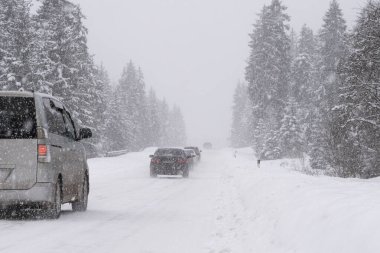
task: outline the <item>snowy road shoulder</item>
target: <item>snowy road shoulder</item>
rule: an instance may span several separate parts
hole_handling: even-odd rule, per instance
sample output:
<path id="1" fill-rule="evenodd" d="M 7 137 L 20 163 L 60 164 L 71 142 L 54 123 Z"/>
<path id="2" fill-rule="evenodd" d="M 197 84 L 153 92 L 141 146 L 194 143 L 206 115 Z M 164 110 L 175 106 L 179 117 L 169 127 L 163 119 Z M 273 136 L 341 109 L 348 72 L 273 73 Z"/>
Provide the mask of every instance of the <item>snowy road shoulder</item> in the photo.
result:
<path id="1" fill-rule="evenodd" d="M 242 165 L 237 162 L 233 176 L 237 189 L 241 194 L 243 205 L 249 214 L 248 222 L 250 243 L 250 252 L 370 252 L 377 252 L 380 247 L 380 221 L 378 217 L 380 212 L 380 189 L 378 180 L 339 179 L 321 176 L 315 177 L 302 174 L 281 165 L 285 161 L 271 161 L 263 162 L 260 169 L 247 165 L 250 155 L 246 154 L 247 160 L 241 159 Z"/>

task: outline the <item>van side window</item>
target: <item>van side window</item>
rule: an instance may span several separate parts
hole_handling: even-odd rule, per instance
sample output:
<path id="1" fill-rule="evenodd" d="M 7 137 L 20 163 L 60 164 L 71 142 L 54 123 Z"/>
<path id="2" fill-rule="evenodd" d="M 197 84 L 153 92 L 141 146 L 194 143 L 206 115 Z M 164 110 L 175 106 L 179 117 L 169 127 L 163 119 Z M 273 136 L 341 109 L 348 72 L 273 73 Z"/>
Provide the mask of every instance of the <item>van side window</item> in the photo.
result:
<path id="1" fill-rule="evenodd" d="M 65 123 L 63 118 L 62 111 L 55 106 L 54 103 L 51 99 L 45 98 L 43 100 L 47 121 L 49 128 L 49 132 L 55 134 L 61 135 L 65 135 L 66 133 Z"/>
<path id="2" fill-rule="evenodd" d="M 69 114 L 66 110 L 63 113 L 66 129 L 66 136 L 74 140 L 76 140 L 75 128 L 74 127 L 73 123 Z"/>

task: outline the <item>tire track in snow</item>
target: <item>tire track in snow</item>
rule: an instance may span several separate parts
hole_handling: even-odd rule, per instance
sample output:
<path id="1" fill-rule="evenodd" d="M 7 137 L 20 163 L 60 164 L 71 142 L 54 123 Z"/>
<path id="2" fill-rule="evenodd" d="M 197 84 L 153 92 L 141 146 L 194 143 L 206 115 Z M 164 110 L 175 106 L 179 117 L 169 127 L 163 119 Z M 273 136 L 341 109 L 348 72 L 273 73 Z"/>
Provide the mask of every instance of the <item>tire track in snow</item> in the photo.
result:
<path id="1" fill-rule="evenodd" d="M 223 169 L 223 175 L 220 180 L 220 192 L 217 201 L 217 205 L 215 209 L 216 217 L 216 230 L 211 237 L 211 242 L 207 247 L 206 253 L 246 253 L 250 252 L 246 245 L 247 245 L 248 235 L 245 223 L 249 221 L 245 205 L 237 187 L 236 174 L 238 168 L 234 166 L 233 161 L 227 162 L 227 164 Z"/>

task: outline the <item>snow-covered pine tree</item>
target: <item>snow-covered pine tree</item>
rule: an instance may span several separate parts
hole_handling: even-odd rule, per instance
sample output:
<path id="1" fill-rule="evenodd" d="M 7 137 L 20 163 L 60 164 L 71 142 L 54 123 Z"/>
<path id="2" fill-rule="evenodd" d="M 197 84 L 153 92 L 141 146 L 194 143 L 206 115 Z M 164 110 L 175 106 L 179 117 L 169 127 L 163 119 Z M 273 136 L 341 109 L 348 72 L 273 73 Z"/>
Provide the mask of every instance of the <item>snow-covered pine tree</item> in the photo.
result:
<path id="1" fill-rule="evenodd" d="M 179 107 L 175 105 L 169 113 L 169 124 L 168 139 L 168 143 L 167 145 L 175 147 L 184 146 L 186 143 L 186 131 L 184 119 L 181 111 Z"/>
<path id="2" fill-rule="evenodd" d="M 16 90 L 22 88 L 26 90 L 31 90 L 35 88 L 33 84 L 34 80 L 33 76 L 35 72 L 34 67 L 37 61 L 36 54 L 37 52 L 35 47 L 36 41 L 36 36 L 33 27 L 33 23 L 30 16 L 30 10 L 31 2 L 28 0 L 2 0 L 0 3 L 0 82 L 0 88 L 7 90 Z"/>
<path id="3" fill-rule="evenodd" d="M 233 105 L 233 120 L 231 132 L 230 142 L 232 147 L 236 148 L 247 147 L 252 145 L 250 137 L 250 129 L 249 129 L 251 117 L 251 104 L 249 100 L 248 93 L 248 89 L 246 84 L 239 82 L 235 90 Z"/>
<path id="4" fill-rule="evenodd" d="M 137 72 L 138 76 L 138 80 L 136 92 L 138 110 L 139 112 L 137 121 L 140 129 L 139 131 L 140 133 L 138 147 L 143 148 L 148 147 L 149 140 L 148 137 L 149 137 L 148 132 L 147 125 L 149 120 L 148 115 L 148 104 L 146 91 L 146 87 L 144 79 L 144 75 L 141 68 L 139 68 Z"/>
<path id="5" fill-rule="evenodd" d="M 341 78 L 343 78 L 339 104 L 334 111 L 339 115 L 338 130 L 339 142 L 337 156 L 335 165 L 341 176 L 360 177 L 368 178 L 380 175 L 380 71 L 380 53 L 379 49 L 380 41 L 380 1 L 370 1 L 362 11 L 355 28 L 350 38 L 352 42 L 352 49 L 347 59 L 340 67 Z"/>
<path id="6" fill-rule="evenodd" d="M 78 120 L 81 125 L 91 127 L 95 126 L 93 101 L 98 99 L 93 68 L 94 64 L 87 47 L 87 30 L 83 24 L 83 15 L 79 7 L 66 0 L 44 0 L 34 19 L 36 23 L 36 29 L 39 40 L 38 46 L 39 54 L 39 62 L 36 72 L 38 79 L 37 87 L 39 91 L 51 93 L 55 96 L 61 98 L 74 114 L 74 118 Z"/>
<path id="7" fill-rule="evenodd" d="M 124 148 L 132 151 L 136 151 L 139 149 L 138 145 L 139 127 L 137 124 L 138 110 L 134 103 L 136 99 L 135 94 L 135 88 L 137 84 L 138 80 L 136 69 L 132 61 L 131 60 L 124 69 L 120 80 L 119 81 L 121 101 L 120 105 L 120 109 L 121 119 L 123 127 L 123 134 L 126 139 L 125 147 Z"/>
<path id="8" fill-rule="evenodd" d="M 320 61 L 317 66 L 319 70 L 319 82 L 321 86 L 314 95 L 314 104 L 318 105 L 318 111 L 314 116 L 313 128 L 310 130 L 315 132 L 310 134 L 313 138 L 310 145 L 309 153 L 312 159 L 311 163 L 315 169 L 328 169 L 333 166 L 336 155 L 336 129 L 333 128 L 337 119 L 332 110 L 337 103 L 339 86 L 339 79 L 337 74 L 337 70 L 339 63 L 345 56 L 347 52 L 346 41 L 347 36 L 346 31 L 346 24 L 341 10 L 337 1 L 333 0 L 324 18 L 324 23 L 319 35 L 319 53 Z M 319 167 L 316 165 L 322 165 L 326 167 Z M 317 152 L 318 155 L 312 154 Z M 312 160 L 317 159 L 318 161 Z"/>
<path id="9" fill-rule="evenodd" d="M 143 80 L 143 76 L 141 70 L 136 69 L 136 68 L 131 60 L 124 69 L 122 76 L 119 82 L 122 100 L 121 107 L 122 120 L 125 127 L 124 129 L 127 142 L 126 147 L 130 150 L 137 151 L 145 147 L 147 142 L 145 136 L 146 132 L 145 128 L 146 124 L 146 103 L 145 84 Z"/>
<path id="10" fill-rule="evenodd" d="M 291 29 L 290 36 L 290 53 L 291 59 L 295 59 L 297 57 L 298 53 L 298 35 L 294 29 Z"/>
<path id="11" fill-rule="evenodd" d="M 338 97 L 339 82 L 337 76 L 337 68 L 340 61 L 347 53 L 346 40 L 347 36 L 346 29 L 347 29 L 346 22 L 343 17 L 343 14 L 337 0 L 332 0 L 330 7 L 325 16 L 323 25 L 319 35 L 320 45 L 319 51 L 321 59 L 319 64 L 321 85 L 322 84 L 324 88 L 324 101 L 325 99 L 329 109 L 333 108 L 336 104 Z"/>
<path id="12" fill-rule="evenodd" d="M 298 158 L 302 157 L 303 150 L 304 148 L 304 144 L 302 132 L 299 120 L 298 121 L 297 115 L 299 111 L 298 104 L 295 99 L 291 97 L 285 109 L 285 113 L 281 122 L 281 127 L 279 132 L 281 141 L 281 147 L 282 153 L 285 157 L 290 158 Z"/>
<path id="13" fill-rule="evenodd" d="M 267 128 L 266 127 L 263 119 L 261 117 L 255 125 L 255 127 L 253 131 L 253 147 L 255 151 L 255 154 L 258 159 L 260 159 L 264 158 L 264 144 L 265 146 Z"/>
<path id="14" fill-rule="evenodd" d="M 148 94 L 147 103 L 147 115 L 148 120 L 146 125 L 148 144 L 147 146 L 153 147 L 157 147 L 160 145 L 160 141 L 161 125 L 159 111 L 159 103 L 154 90 L 151 88 Z"/>
<path id="15" fill-rule="evenodd" d="M 98 66 L 94 66 L 95 83 L 96 85 L 95 87 L 97 96 L 95 98 L 92 102 L 94 111 L 94 118 L 96 130 L 91 141 L 96 144 L 98 144 L 100 149 L 106 151 L 109 141 L 107 138 L 107 122 L 109 119 L 109 109 L 112 97 L 112 89 L 110 85 L 110 80 L 107 72 L 103 65 Z"/>
<path id="16" fill-rule="evenodd" d="M 107 130 L 104 137 L 108 140 L 107 144 L 104 148 L 108 151 L 123 150 L 127 148 L 127 142 L 125 132 L 124 115 L 125 111 L 122 110 L 125 101 L 123 98 L 120 85 L 117 85 L 112 91 L 109 100 L 109 104 L 107 110 L 107 115 L 106 128 Z"/>
<path id="17" fill-rule="evenodd" d="M 317 43 L 312 30 L 305 25 L 304 25 L 301 30 L 297 45 L 298 51 L 296 57 L 293 59 L 291 75 L 291 87 L 290 96 L 294 98 L 298 105 L 296 114 L 297 120 L 300 124 L 300 128 L 302 131 L 303 139 L 305 142 L 303 151 L 306 151 L 309 143 L 312 120 L 314 116 L 315 105 L 312 102 L 314 98 L 314 94 L 316 89 L 317 77 L 316 65 L 317 61 Z M 290 101 L 288 102 L 292 103 L 294 102 Z"/>
<path id="18" fill-rule="evenodd" d="M 169 114 L 170 112 L 169 107 L 166 101 L 166 99 L 161 100 L 163 101 L 159 101 L 158 107 L 159 111 L 160 127 L 159 138 L 160 138 L 159 142 L 159 146 L 167 146 L 171 144 L 169 144 L 170 134 L 169 130 L 170 128 Z"/>
<path id="19" fill-rule="evenodd" d="M 256 137 L 261 139 L 266 138 L 263 136 L 269 136 L 271 143 L 265 146 L 274 148 L 273 152 L 277 155 L 270 154 L 270 149 L 265 152 L 272 157 L 276 157 L 279 152 L 278 147 L 280 140 L 275 138 L 279 136 L 278 134 L 286 103 L 289 90 L 289 77 L 291 61 L 291 50 L 290 39 L 288 34 L 289 26 L 288 27 L 289 16 L 285 13 L 286 7 L 278 0 L 273 0 L 270 6 L 264 6 L 262 11 L 251 35 L 251 40 L 250 45 L 251 51 L 246 70 L 246 79 L 248 83 L 249 93 L 252 104 L 253 116 L 256 122 L 254 126 L 255 129 L 260 118 L 267 127 L 261 137 Z"/>

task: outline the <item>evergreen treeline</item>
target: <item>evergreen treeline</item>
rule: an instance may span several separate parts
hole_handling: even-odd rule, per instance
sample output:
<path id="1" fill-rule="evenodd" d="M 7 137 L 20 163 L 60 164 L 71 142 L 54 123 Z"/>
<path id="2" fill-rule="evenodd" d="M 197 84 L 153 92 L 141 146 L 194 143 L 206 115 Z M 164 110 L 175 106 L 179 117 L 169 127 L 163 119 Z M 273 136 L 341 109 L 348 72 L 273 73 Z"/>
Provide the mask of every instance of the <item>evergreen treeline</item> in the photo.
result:
<path id="1" fill-rule="evenodd" d="M 32 90 L 51 94 L 61 99 L 69 108 L 80 125 L 92 128 L 95 137 L 90 141 L 103 151 L 123 149 L 134 151 L 150 146 L 169 145 L 185 145 L 185 129 L 183 118 L 179 107 L 174 107 L 171 111 L 165 101 L 158 100 L 152 90 L 147 96 L 142 70 L 138 69 L 131 63 L 125 68 L 117 87 L 112 87 L 106 71 L 103 66 L 97 66 L 88 50 L 87 41 L 87 30 L 83 23 L 84 16 L 79 6 L 65 0 L 44 0 L 35 15 L 31 13 L 32 0 L 0 0 L 0 89 L 5 90 Z"/>
<path id="2" fill-rule="evenodd" d="M 286 7 L 278 0 L 272 0 L 271 4 L 263 8 L 254 27 L 250 44 L 251 51 L 246 70 L 246 84 L 239 84 L 235 90 L 231 144 L 235 147 L 253 145 L 259 159 L 297 158 L 309 154 L 311 168 L 322 170 L 332 174 L 344 177 L 359 177 L 368 178 L 380 175 L 380 45 L 380 1 L 370 1 L 363 9 L 352 32 L 348 32 L 341 8 L 337 1 L 333 0 L 323 20 L 323 25 L 316 35 L 306 24 L 298 34 L 289 30 L 289 17 L 286 13 Z"/>

